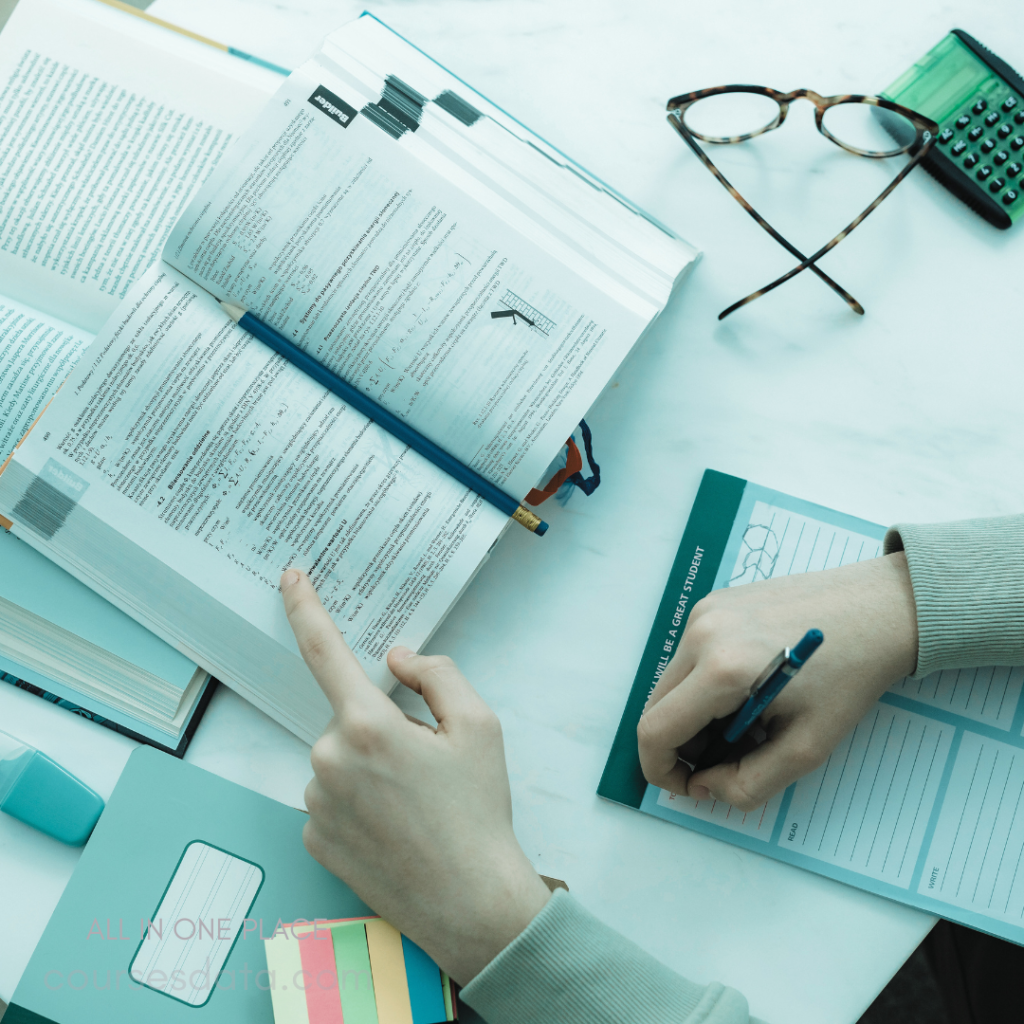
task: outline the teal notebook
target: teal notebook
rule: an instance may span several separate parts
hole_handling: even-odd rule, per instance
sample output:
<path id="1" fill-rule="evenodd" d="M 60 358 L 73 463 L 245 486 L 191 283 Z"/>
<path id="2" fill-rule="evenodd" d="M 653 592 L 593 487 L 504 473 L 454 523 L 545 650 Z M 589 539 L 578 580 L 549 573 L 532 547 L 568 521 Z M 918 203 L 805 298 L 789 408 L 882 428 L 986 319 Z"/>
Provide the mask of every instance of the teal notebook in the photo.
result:
<path id="1" fill-rule="evenodd" d="M 342 882 L 311 859 L 301 840 L 308 815 L 146 746 L 134 751 L 15 991 L 3 1024 L 186 1024 L 202 1020 L 225 1024 L 274 1024 L 273 991 L 304 986 L 306 978 L 280 976 L 268 968 L 264 941 L 297 923 L 363 917 L 374 913 Z M 484 1024 L 481 1018 L 463 1004 L 457 1014 L 462 1024 Z"/>
<path id="2" fill-rule="evenodd" d="M 723 803 L 675 796 L 645 783 L 637 754 L 636 727 L 646 699 L 674 653 L 693 605 L 713 589 L 847 564 L 881 555 L 885 528 L 709 469 L 704 474 L 598 790 L 601 796 L 742 847 L 1024 945 L 1024 668 L 1007 666 L 951 670 L 898 681 L 833 752 L 826 763 L 752 812 L 743 813 Z"/>
<path id="3" fill-rule="evenodd" d="M 175 1024 L 203 1019 L 223 1024 L 273 1024 L 271 986 L 289 981 L 268 977 L 263 940 L 271 936 L 278 922 L 363 916 L 372 912 L 351 890 L 308 856 L 301 839 L 307 815 L 145 746 L 134 751 L 16 990 L 4 1024 Z M 143 943 L 150 921 L 155 929 Z"/>

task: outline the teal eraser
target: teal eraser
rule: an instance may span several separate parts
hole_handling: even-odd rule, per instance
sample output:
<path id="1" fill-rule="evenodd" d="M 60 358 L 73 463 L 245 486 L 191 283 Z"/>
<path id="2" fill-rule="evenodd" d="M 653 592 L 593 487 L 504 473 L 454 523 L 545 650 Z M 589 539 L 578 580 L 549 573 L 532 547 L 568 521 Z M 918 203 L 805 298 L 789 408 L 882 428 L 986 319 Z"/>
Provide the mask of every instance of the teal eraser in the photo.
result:
<path id="1" fill-rule="evenodd" d="M 0 810 L 36 829 L 68 845 L 81 846 L 87 841 L 104 807 L 103 799 L 89 787 L 45 754 L 16 740 L 14 745 L 8 744 L 6 751 L 0 743 Z"/>

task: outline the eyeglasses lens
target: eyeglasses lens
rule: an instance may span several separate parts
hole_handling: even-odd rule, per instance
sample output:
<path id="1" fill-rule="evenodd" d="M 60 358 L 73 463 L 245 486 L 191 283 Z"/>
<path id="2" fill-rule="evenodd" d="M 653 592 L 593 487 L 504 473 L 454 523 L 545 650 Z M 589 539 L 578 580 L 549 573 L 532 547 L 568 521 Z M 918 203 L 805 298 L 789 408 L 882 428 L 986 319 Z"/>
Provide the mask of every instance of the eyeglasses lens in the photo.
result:
<path id="1" fill-rule="evenodd" d="M 733 92 L 713 95 L 698 100 L 687 109 L 683 117 L 684 123 L 691 133 L 704 141 L 713 142 L 728 142 L 739 136 L 749 135 L 760 131 L 775 121 L 781 110 L 776 101 L 762 94 Z"/>
<path id="2" fill-rule="evenodd" d="M 860 102 L 839 103 L 827 109 L 823 116 L 823 126 L 835 139 L 852 148 L 875 155 L 895 155 L 906 150 L 914 141 L 916 134 L 914 124 L 899 114 L 874 105 Z"/>

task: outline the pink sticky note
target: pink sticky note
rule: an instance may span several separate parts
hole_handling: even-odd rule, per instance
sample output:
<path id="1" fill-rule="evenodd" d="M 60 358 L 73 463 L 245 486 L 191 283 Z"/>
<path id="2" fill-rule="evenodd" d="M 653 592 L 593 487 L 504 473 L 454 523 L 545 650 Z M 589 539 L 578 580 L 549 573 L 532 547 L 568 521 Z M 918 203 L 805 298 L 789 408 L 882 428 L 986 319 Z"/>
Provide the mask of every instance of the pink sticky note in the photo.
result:
<path id="1" fill-rule="evenodd" d="M 329 928 L 318 922 L 316 928 L 298 938 L 303 974 L 307 1010 L 310 1024 L 343 1024 L 343 1015 L 338 984 L 332 936 Z"/>

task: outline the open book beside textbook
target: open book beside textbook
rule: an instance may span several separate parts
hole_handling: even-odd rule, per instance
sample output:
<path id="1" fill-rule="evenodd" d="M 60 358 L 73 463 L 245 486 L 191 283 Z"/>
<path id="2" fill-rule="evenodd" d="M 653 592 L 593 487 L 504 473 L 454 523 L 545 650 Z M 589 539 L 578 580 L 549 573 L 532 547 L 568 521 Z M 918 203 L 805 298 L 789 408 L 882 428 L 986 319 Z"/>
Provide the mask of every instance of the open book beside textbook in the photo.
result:
<path id="1" fill-rule="evenodd" d="M 849 564 L 881 556 L 885 527 L 708 469 L 701 483 L 598 790 L 601 796 L 742 847 L 1024 945 L 1024 668 L 1003 666 L 943 671 L 896 682 L 822 765 L 752 812 L 741 812 L 723 802 L 678 796 L 647 784 L 640 767 L 636 731 L 645 702 L 674 653 L 693 605 L 713 589 Z"/>
<path id="2" fill-rule="evenodd" d="M 137 278 L 156 260 L 173 222 L 233 139 L 252 119 L 280 81 L 279 77 L 89 0 L 23 0 L 0 35 L 0 461 L 7 457 Z M 157 637 L 10 533 L 0 533 L 0 670 L 162 748 L 182 751 L 210 678 L 191 658 Z"/>
<path id="3" fill-rule="evenodd" d="M 471 579 L 510 521 L 239 329 L 221 310 L 218 299 L 243 306 L 511 495 L 527 494 L 694 262 L 695 252 L 369 15 L 328 36 L 320 52 L 283 82 L 246 132 L 232 143 L 171 229 L 161 258 L 124 296 L 0 475 L 0 511 L 14 533 L 309 742 L 320 734 L 332 710 L 299 656 L 276 589 L 279 573 L 292 564 L 308 570 L 328 610 L 376 685 L 392 686 L 384 655 L 395 643 L 421 648 Z"/>

